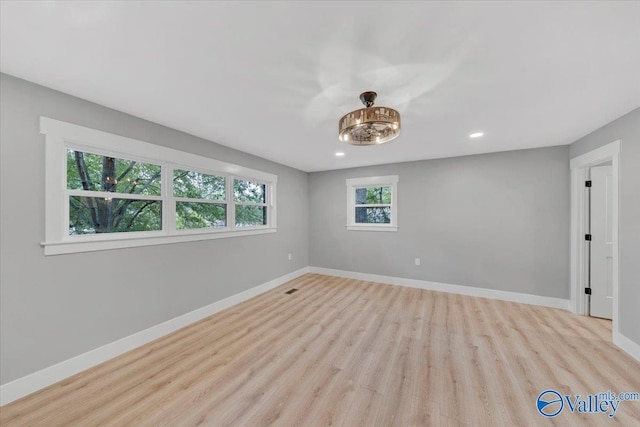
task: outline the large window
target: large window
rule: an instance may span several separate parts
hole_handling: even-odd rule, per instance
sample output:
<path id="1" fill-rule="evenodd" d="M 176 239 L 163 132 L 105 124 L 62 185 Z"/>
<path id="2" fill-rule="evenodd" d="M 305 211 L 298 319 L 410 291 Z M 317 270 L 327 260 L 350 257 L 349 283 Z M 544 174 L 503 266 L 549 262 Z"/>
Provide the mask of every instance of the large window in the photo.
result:
<path id="1" fill-rule="evenodd" d="M 68 234 L 77 235 L 162 230 L 161 165 L 146 163 L 95 154 L 68 148 L 66 158 L 66 186 L 69 203 Z"/>
<path id="2" fill-rule="evenodd" d="M 347 230 L 382 231 L 397 231 L 397 188 L 398 176 L 384 176 L 380 177 L 346 179 L 347 191 Z"/>
<path id="3" fill-rule="evenodd" d="M 46 135 L 46 239 L 43 244 L 46 255 L 227 237 L 276 231 L 275 186 L 278 178 L 274 175 L 163 147 L 42 117 L 40 131 Z"/>

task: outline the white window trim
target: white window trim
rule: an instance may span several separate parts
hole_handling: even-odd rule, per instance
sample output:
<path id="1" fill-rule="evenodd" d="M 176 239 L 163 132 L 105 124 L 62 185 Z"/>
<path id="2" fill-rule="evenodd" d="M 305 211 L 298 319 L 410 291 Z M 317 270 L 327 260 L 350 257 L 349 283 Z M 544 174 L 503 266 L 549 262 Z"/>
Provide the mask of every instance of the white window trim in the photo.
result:
<path id="1" fill-rule="evenodd" d="M 397 206 L 398 202 L 397 189 L 397 183 L 400 181 L 398 175 L 392 175 L 390 176 L 384 176 L 346 179 L 347 195 L 347 222 L 346 229 L 350 231 L 377 231 L 398 232 Z M 355 189 L 365 187 L 378 187 L 381 186 L 388 186 L 392 187 L 391 212 L 391 224 L 359 224 L 355 222 Z"/>
<path id="2" fill-rule="evenodd" d="M 45 240 L 42 244 L 45 255 L 52 255 L 164 244 L 272 233 L 277 231 L 276 198 L 277 175 L 272 174 L 153 144 L 45 117 L 40 117 L 40 132 L 46 136 L 45 163 Z M 162 184 L 162 231 L 136 232 L 73 236 L 68 235 L 68 203 L 67 196 L 70 192 L 66 188 L 66 155 L 69 148 L 161 165 L 163 169 Z M 232 189 L 233 179 L 244 179 L 267 184 L 267 225 L 252 227 L 234 227 L 233 207 L 227 209 L 227 227 L 190 230 L 176 230 L 173 190 L 171 185 L 174 167 L 225 176 L 227 180 L 227 206 L 233 206 Z"/>

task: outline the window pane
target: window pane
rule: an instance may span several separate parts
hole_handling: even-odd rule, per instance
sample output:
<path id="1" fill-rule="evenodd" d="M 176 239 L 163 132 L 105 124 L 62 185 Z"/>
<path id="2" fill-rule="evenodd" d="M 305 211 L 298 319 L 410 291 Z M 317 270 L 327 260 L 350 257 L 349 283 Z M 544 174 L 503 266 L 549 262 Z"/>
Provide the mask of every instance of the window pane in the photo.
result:
<path id="1" fill-rule="evenodd" d="M 226 227 L 226 205 L 222 204 L 187 202 L 176 202 L 176 229 L 188 229 Z"/>
<path id="2" fill-rule="evenodd" d="M 263 225 L 267 225 L 267 208 L 263 206 L 239 205 L 235 205 L 235 223 L 236 227 L 256 226 Z"/>
<path id="3" fill-rule="evenodd" d="M 141 200 L 95 197 L 70 196 L 69 235 L 108 233 L 142 231 L 153 231 L 162 229 L 162 202 L 157 200 Z"/>
<path id="4" fill-rule="evenodd" d="M 391 207 L 356 207 L 356 223 L 382 223 L 389 224 L 391 221 Z"/>
<path id="5" fill-rule="evenodd" d="M 69 149 L 67 153 L 67 188 L 77 190 L 100 191 L 119 193 L 154 195 L 161 195 L 161 166 L 157 165 L 82 152 Z"/>
<path id="6" fill-rule="evenodd" d="M 225 200 L 226 197 L 225 192 L 226 179 L 223 177 L 178 169 L 174 169 L 173 186 L 174 196 L 179 197 L 184 197 L 198 199 Z"/>
<path id="7" fill-rule="evenodd" d="M 370 187 L 356 188 L 356 204 L 391 204 L 391 186 L 384 186 L 382 187 Z"/>
<path id="8" fill-rule="evenodd" d="M 261 183 L 239 180 L 234 180 L 234 200 L 241 202 L 266 203 L 266 185 Z"/>

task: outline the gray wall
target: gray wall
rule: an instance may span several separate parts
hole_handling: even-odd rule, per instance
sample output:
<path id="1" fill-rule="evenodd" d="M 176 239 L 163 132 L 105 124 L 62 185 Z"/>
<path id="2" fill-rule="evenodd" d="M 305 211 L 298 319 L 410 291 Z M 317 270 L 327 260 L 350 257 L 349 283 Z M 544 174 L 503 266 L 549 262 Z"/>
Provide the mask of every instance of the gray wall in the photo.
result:
<path id="1" fill-rule="evenodd" d="M 0 75 L 1 106 L 1 168 L 0 327 L 0 359 L 2 384 L 242 291 L 308 265 L 308 174 L 274 163 L 52 90 L 5 75 Z M 273 173 L 278 175 L 278 232 L 271 234 L 157 246 L 44 257 L 39 243 L 44 240 L 44 138 L 39 132 L 39 115 L 49 117 Z M 289 252 L 293 253 L 293 261 L 286 260 Z"/>
<path id="2" fill-rule="evenodd" d="M 620 272 L 619 295 L 620 301 L 619 322 L 620 332 L 640 346 L 640 187 L 640 107 L 618 119 L 573 143 L 570 147 L 570 156 L 573 158 L 614 141 L 621 140 L 620 166 L 620 183 L 619 206 L 620 210 L 619 227 L 619 262 Z"/>
<path id="3" fill-rule="evenodd" d="M 314 266 L 453 284 L 487 288 L 562 298 L 569 298 L 569 219 L 570 202 L 569 147 L 562 146 L 444 159 L 412 162 L 315 173 L 310 173 L 310 264 Z M 398 232 L 346 231 L 346 192 L 345 179 L 349 178 L 399 174 L 398 193 Z M 421 257 L 421 265 L 416 267 L 413 260 Z"/>

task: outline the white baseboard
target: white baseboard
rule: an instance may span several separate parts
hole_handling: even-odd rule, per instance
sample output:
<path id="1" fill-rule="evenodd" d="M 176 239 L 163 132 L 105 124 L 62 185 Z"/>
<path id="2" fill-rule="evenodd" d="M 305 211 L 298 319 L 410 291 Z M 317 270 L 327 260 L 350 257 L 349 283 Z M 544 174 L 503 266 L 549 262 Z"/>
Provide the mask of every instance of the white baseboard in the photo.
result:
<path id="1" fill-rule="evenodd" d="M 308 272 L 308 266 L 237 294 L 172 319 L 95 349 L 0 386 L 0 405 L 6 404 L 62 380 L 106 361 L 186 326 L 283 284 Z"/>
<path id="2" fill-rule="evenodd" d="M 637 360 L 640 361 L 640 345 L 618 332 L 614 332 L 613 337 L 613 343 L 619 347 L 624 351 L 629 354 Z"/>
<path id="3" fill-rule="evenodd" d="M 309 273 L 315 273 L 369 281 L 435 291 L 445 292 L 515 302 L 568 310 L 569 306 L 569 300 L 565 299 L 550 297 L 483 288 L 457 285 L 434 282 L 412 279 L 408 279 L 363 273 L 309 266 Z"/>

